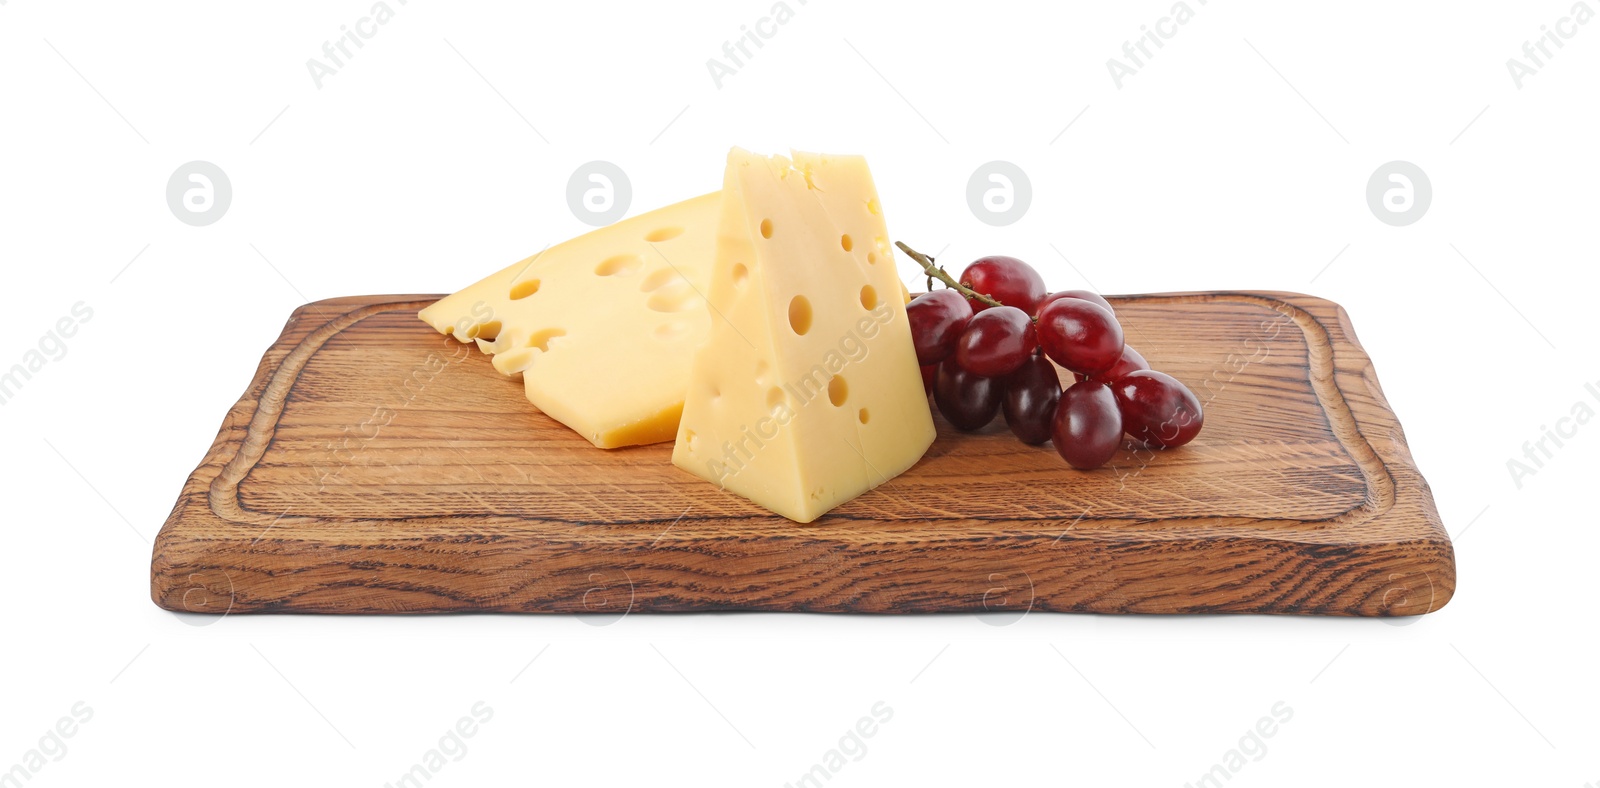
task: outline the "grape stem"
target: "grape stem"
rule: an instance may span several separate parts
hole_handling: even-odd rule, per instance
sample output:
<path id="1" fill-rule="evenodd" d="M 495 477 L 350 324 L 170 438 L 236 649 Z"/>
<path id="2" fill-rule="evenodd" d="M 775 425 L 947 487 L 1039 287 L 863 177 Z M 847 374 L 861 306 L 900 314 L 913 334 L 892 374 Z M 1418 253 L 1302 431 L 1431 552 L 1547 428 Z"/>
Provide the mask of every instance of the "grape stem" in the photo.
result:
<path id="1" fill-rule="evenodd" d="M 975 291 L 959 282 L 942 268 L 936 265 L 934 259 L 911 248 L 904 243 L 897 241 L 896 246 L 921 266 L 930 280 L 936 278 L 942 282 L 948 287 L 955 290 L 968 298 L 992 307 L 1004 306 L 1001 302 L 987 295 Z"/>

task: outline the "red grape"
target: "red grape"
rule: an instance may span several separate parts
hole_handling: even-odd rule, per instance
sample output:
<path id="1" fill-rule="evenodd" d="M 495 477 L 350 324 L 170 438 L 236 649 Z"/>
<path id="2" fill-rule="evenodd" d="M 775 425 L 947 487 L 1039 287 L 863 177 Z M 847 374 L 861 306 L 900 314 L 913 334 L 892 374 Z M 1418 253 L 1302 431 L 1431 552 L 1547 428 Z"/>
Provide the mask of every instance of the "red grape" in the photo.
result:
<path id="1" fill-rule="evenodd" d="M 1119 323 L 1110 311 L 1090 301 L 1076 298 L 1063 298 L 1050 303 L 1038 316 L 1037 341 L 1051 359 L 1071 371 L 1091 376 L 1109 369 L 1120 359 L 1124 346 L 1124 336 Z"/>
<path id="2" fill-rule="evenodd" d="M 940 411 L 953 426 L 964 431 L 972 431 L 982 428 L 992 420 L 998 411 L 1001 397 L 1001 385 L 998 381 L 976 375 L 965 370 L 953 359 L 948 359 L 939 365 L 934 393 L 935 401 Z"/>
<path id="3" fill-rule="evenodd" d="M 932 394 L 937 374 L 938 364 L 920 365 L 921 373 L 925 391 L 925 395 Z"/>
<path id="4" fill-rule="evenodd" d="M 1063 298 L 1073 298 L 1090 301 L 1099 305 L 1114 313 L 1114 309 L 1106 299 L 1093 291 L 1075 289 L 1055 292 L 1049 294 L 1037 302 L 1035 314 L 1042 310 L 1050 303 Z"/>
<path id="5" fill-rule="evenodd" d="M 906 308 L 919 365 L 937 364 L 954 352 L 956 340 L 962 335 L 973 315 L 973 309 L 962 294 L 952 289 L 940 289 L 919 295 L 908 304 Z"/>
<path id="6" fill-rule="evenodd" d="M 1031 266 L 1016 258 L 1005 256 L 988 256 L 973 262 L 962 273 L 959 280 L 965 286 L 978 293 L 989 296 L 1004 305 L 1018 308 L 1028 315 L 1034 315 L 1037 303 L 1047 292 L 1043 279 Z M 979 301 L 971 301 L 972 308 L 975 313 L 991 308 Z"/>
<path id="7" fill-rule="evenodd" d="M 980 312 L 974 316 L 956 344 L 955 359 L 967 371 L 985 377 L 1000 377 L 1008 374 L 1023 364 L 1033 353 L 1037 346 L 1035 330 L 1028 314 L 1017 307 L 1004 306 Z"/>
<path id="8" fill-rule="evenodd" d="M 1117 406 L 1117 400 L 1105 385 L 1089 381 L 1074 384 L 1063 392 L 1053 417 L 1052 428 L 1052 440 L 1057 451 L 1072 467 L 1082 470 L 1091 470 L 1099 467 L 1112 458 L 1120 446 L 1123 430 L 1123 422 Z"/>
<path id="9" fill-rule="evenodd" d="M 1183 384 L 1168 374 L 1147 370 L 1132 372 L 1120 378 L 1111 387 L 1128 434 L 1161 448 L 1181 446 L 1192 440 L 1202 428 L 1204 416 L 1199 399 Z"/>
<path id="10" fill-rule="evenodd" d="M 1125 345 L 1119 360 L 1109 369 L 1093 376 L 1077 375 L 1077 380 L 1092 379 L 1103 384 L 1110 385 L 1119 378 L 1131 372 L 1150 369 L 1149 363 L 1131 346 Z"/>
<path id="11" fill-rule="evenodd" d="M 1036 445 L 1050 439 L 1054 414 L 1062 391 L 1055 366 L 1044 356 L 1031 356 L 1006 379 L 1002 407 L 1007 424 L 1015 436 L 1025 444 Z"/>

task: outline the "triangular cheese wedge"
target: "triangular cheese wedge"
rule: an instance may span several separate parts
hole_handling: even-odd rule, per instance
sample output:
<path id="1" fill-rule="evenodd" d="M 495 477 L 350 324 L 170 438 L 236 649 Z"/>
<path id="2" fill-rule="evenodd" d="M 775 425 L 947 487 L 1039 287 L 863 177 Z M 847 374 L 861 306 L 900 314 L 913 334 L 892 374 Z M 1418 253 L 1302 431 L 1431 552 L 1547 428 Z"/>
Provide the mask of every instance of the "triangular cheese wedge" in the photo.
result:
<path id="1" fill-rule="evenodd" d="M 535 406 L 603 449 L 671 440 L 677 432 L 693 352 L 707 337 L 710 318 L 705 299 L 713 261 L 721 195 L 712 193 L 629 219 L 562 243 L 507 268 L 422 310 L 419 316 L 437 330 L 493 354 L 495 368 L 508 375 L 522 374 L 526 396 Z"/>
<path id="2" fill-rule="evenodd" d="M 728 157 L 712 281 L 710 336 L 695 356 L 673 458 L 674 464 L 793 520 L 806 523 L 915 465 L 934 438 L 935 432 L 914 351 L 882 210 L 863 158 L 804 154 L 764 158 L 736 149 Z"/>

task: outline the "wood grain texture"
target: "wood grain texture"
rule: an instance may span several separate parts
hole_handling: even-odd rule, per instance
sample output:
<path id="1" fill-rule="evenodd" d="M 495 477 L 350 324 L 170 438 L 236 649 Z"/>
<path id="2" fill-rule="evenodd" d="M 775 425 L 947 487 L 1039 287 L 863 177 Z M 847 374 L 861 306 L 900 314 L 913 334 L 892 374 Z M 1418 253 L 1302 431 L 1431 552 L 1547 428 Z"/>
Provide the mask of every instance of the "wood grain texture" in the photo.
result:
<path id="1" fill-rule="evenodd" d="M 1206 430 L 1186 448 L 1155 453 L 1127 444 L 1110 466 L 1089 474 L 1070 470 L 1049 447 L 1025 447 L 998 421 L 980 434 L 959 434 L 936 416 L 940 436 L 920 463 L 908 472 L 806 526 L 790 522 L 672 467 L 669 444 L 602 451 L 539 412 L 477 350 L 437 335 L 414 315 L 437 296 L 367 296 L 319 301 L 296 310 L 184 489 L 153 547 L 151 597 L 164 609 L 201 612 L 409 613 L 467 611 L 600 613 L 741 610 L 901 613 L 942 611 L 1241 612 L 1382 616 L 1430 613 L 1449 601 L 1455 586 L 1454 553 L 1429 491 L 1342 308 L 1325 300 L 1283 293 L 1211 292 L 1112 298 L 1130 340 L 1154 365 L 1188 383 L 1206 405 Z"/>

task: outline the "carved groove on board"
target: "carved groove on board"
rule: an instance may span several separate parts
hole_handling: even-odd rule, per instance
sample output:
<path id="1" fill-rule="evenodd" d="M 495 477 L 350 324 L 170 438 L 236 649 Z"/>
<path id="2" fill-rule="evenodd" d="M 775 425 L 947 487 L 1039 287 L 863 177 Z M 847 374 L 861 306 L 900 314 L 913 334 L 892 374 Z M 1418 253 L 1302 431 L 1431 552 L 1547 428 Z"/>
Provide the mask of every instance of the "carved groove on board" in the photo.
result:
<path id="1" fill-rule="evenodd" d="M 1360 429 L 1336 381 L 1332 343 L 1326 327 L 1314 316 L 1288 301 L 1253 294 L 1221 292 L 1200 294 L 1121 297 L 1117 300 L 1130 303 L 1163 301 L 1185 303 L 1221 302 L 1262 306 L 1292 320 L 1303 333 L 1310 362 L 1309 381 L 1333 432 L 1362 473 L 1367 487 L 1363 502 L 1336 516 L 1314 520 L 1228 516 L 1167 518 L 1164 523 L 1184 523 L 1202 527 L 1227 523 L 1236 526 L 1263 526 L 1284 525 L 1338 527 L 1357 525 L 1389 510 L 1395 503 L 1395 482 L 1390 471 Z M 272 526 L 311 521 L 326 523 L 383 520 L 401 522 L 436 521 L 450 517 L 404 518 L 345 518 L 319 515 L 297 516 L 253 510 L 240 504 L 238 487 L 270 447 L 279 417 L 301 372 L 325 343 L 363 319 L 387 312 L 415 312 L 431 304 L 431 300 L 371 304 L 335 317 L 297 343 L 277 367 L 261 394 L 239 450 L 210 484 L 209 499 L 211 511 L 224 520 L 241 525 Z M 546 518 L 501 515 L 481 519 L 538 522 L 551 522 Z M 1083 517 L 1081 523 L 1109 522 L 1101 518 Z M 1260 538 L 1275 538 L 1265 530 Z"/>
<path id="2" fill-rule="evenodd" d="M 404 310 L 418 311 L 434 302 L 430 300 L 374 304 L 344 313 L 332 319 L 300 341 L 280 363 L 257 400 L 256 410 L 249 423 L 240 449 L 212 481 L 208 495 L 210 507 L 217 516 L 234 523 L 271 526 L 278 523 L 303 519 L 325 521 L 330 518 L 298 518 L 280 517 L 247 509 L 238 504 L 238 486 L 269 448 L 288 396 L 303 369 L 327 341 L 356 323 L 373 315 Z"/>
<path id="3" fill-rule="evenodd" d="M 1257 519 L 1256 523 L 1297 523 L 1309 525 L 1342 526 L 1355 525 L 1387 512 L 1396 501 L 1395 480 L 1390 470 L 1362 432 L 1337 381 L 1332 342 L 1326 326 L 1314 316 L 1297 306 L 1284 300 L 1243 293 L 1210 293 L 1203 294 L 1168 296 L 1145 296 L 1122 299 L 1131 302 L 1160 300 L 1193 303 L 1223 301 L 1261 305 L 1293 320 L 1305 336 L 1309 360 L 1309 380 L 1332 430 L 1345 450 L 1360 469 L 1366 482 L 1367 496 L 1362 503 L 1337 516 L 1320 520 L 1279 520 Z"/>

